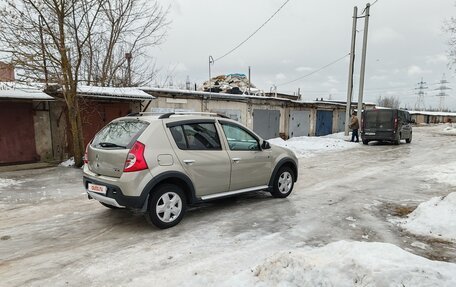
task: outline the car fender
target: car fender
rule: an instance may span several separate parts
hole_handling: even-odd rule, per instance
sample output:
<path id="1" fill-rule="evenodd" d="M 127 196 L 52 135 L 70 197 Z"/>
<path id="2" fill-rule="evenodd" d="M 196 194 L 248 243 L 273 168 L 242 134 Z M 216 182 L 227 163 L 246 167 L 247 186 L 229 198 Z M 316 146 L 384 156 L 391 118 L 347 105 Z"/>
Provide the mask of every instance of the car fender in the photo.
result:
<path id="1" fill-rule="evenodd" d="M 184 183 L 184 187 L 185 187 L 184 191 L 187 195 L 188 202 L 191 203 L 197 201 L 194 186 L 191 180 L 188 176 L 183 173 L 175 171 L 168 171 L 160 174 L 156 176 L 146 184 L 141 194 L 141 198 L 144 198 L 144 204 L 143 209 L 147 208 L 148 200 L 147 200 L 150 194 L 156 186 L 164 182 L 172 183 L 173 180 L 179 180 L 179 182 Z"/>
<path id="2" fill-rule="evenodd" d="M 269 182 L 269 187 L 271 188 L 273 185 L 274 178 L 275 178 L 279 170 L 283 165 L 287 164 L 291 164 L 293 167 L 295 171 L 295 182 L 297 181 L 298 175 L 298 166 L 294 159 L 287 157 L 285 157 L 281 159 L 276 163 Z"/>

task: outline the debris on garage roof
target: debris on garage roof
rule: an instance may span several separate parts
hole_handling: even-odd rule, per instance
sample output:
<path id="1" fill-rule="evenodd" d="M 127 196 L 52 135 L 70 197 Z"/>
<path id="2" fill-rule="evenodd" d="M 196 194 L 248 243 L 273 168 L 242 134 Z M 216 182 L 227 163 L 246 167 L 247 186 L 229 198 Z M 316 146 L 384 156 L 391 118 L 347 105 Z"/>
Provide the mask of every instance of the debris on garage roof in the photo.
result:
<path id="1" fill-rule="evenodd" d="M 235 73 L 234 74 L 220 75 L 215 77 L 210 80 L 204 82 L 202 88 L 203 91 L 209 92 L 209 91 L 217 93 L 238 94 L 243 94 L 248 92 L 249 88 L 249 81 L 245 74 Z M 250 82 L 250 88 L 251 94 L 259 90 Z"/>
<path id="2" fill-rule="evenodd" d="M 55 99 L 45 93 L 40 89 L 36 87 L 20 83 L 14 82 L 0 82 L 0 99 L 11 99 L 30 100 L 34 100 L 51 101 Z"/>

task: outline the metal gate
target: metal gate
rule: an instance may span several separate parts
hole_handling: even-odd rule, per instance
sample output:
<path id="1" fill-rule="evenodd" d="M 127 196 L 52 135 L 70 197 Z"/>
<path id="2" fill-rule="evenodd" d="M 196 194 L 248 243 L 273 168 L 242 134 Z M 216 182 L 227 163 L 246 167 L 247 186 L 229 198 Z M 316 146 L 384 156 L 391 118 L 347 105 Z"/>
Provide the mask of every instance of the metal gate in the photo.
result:
<path id="1" fill-rule="evenodd" d="M 290 137 L 309 136 L 310 132 L 310 111 L 292 111 L 289 116 L 289 125 L 288 136 Z"/>
<path id="2" fill-rule="evenodd" d="M 275 138 L 279 137 L 280 117 L 280 110 L 268 110 L 254 109 L 253 114 L 253 130 L 264 139 L 268 139 Z"/>
<path id="3" fill-rule="evenodd" d="M 322 136 L 327 135 L 332 133 L 332 129 L 333 113 L 332 111 L 317 110 L 316 132 L 316 136 Z"/>
<path id="4" fill-rule="evenodd" d="M 38 161 L 39 157 L 36 152 L 35 133 L 33 115 L 33 108 L 32 103 L 1 102 L 0 119 L 0 164 L 22 163 Z"/>
<path id="5" fill-rule="evenodd" d="M 94 137 L 96 133 L 108 123 L 114 119 L 119 117 L 126 116 L 130 111 L 131 113 L 129 103 L 104 102 L 90 101 L 86 100 L 80 104 L 84 138 L 85 146 Z"/>
<path id="6" fill-rule="evenodd" d="M 345 111 L 339 111 L 338 114 L 338 126 L 337 131 L 340 132 L 344 132 L 345 130 L 345 115 L 346 117 Z"/>

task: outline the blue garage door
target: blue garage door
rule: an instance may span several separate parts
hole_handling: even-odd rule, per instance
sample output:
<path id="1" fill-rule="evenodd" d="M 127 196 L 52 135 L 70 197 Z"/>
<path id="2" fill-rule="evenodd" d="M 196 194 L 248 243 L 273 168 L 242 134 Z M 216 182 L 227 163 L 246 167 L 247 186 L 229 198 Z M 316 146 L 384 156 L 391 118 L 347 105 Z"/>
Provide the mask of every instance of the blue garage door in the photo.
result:
<path id="1" fill-rule="evenodd" d="M 333 113 L 332 111 L 317 110 L 316 134 L 316 136 L 322 136 L 327 135 L 332 133 L 332 129 Z"/>

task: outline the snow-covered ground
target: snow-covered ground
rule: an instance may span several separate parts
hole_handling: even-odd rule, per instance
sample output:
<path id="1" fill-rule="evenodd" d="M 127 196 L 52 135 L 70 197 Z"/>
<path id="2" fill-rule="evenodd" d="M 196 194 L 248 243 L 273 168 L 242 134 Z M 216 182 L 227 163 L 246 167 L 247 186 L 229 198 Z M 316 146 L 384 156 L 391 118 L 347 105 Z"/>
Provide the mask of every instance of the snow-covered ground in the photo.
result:
<path id="1" fill-rule="evenodd" d="M 428 201 L 422 203 L 409 215 L 407 219 L 398 224 L 401 226 L 410 232 L 419 235 L 456 242 L 456 191 L 446 196 L 436 197 L 433 198 Z"/>
<path id="2" fill-rule="evenodd" d="M 414 140 L 411 144 L 366 146 L 345 141 L 343 134 L 320 137 L 301 137 L 288 140 L 272 139 L 271 143 L 290 147 L 301 157 L 299 179 L 292 194 L 287 199 L 273 200 L 266 192 L 206 204 L 200 207 L 192 207 L 178 226 L 167 230 L 157 230 L 146 224 L 142 217 L 124 210 L 108 210 L 93 200 L 89 201 L 82 187 L 80 170 L 60 167 L 47 170 L 25 171 L 0 175 L 0 262 L 0 277 L 4 286 L 161 286 L 452 286 L 456 286 L 456 264 L 430 260 L 436 258 L 456 262 L 455 240 L 456 192 L 444 197 L 455 186 L 456 150 L 453 138 L 442 132 L 447 125 L 414 129 Z M 386 204 L 417 206 L 423 202 L 407 219 L 397 219 L 392 225 Z M 434 237 L 451 241 L 436 246 L 431 242 Z M 395 223 L 412 233 L 402 233 Z"/>
<path id="3" fill-rule="evenodd" d="M 338 241 L 319 248 L 308 248 L 281 252 L 269 258 L 263 263 L 250 270 L 244 272 L 228 281 L 227 285 L 234 286 L 348 286 L 456 286 L 456 264 L 434 261 L 412 254 L 392 244 L 373 242 L 360 242 Z"/>
<path id="4" fill-rule="evenodd" d="M 12 179 L 4 178 L 0 178 L 0 188 L 5 188 L 11 186 L 20 184 L 23 181 L 20 181 Z"/>
<path id="5" fill-rule="evenodd" d="M 443 133 L 445 134 L 452 135 L 456 135 L 456 124 L 449 124 L 448 126 L 443 129 Z"/>
<path id="6" fill-rule="evenodd" d="M 321 153 L 333 151 L 340 151 L 360 147 L 360 143 L 356 143 L 350 142 L 345 139 L 344 133 L 337 133 L 326 136 L 320 137 L 309 137 L 305 136 L 301 137 L 293 137 L 286 141 L 280 138 L 274 138 L 267 141 L 272 144 L 286 147 L 294 151 L 298 158 L 304 158 L 316 155 Z"/>
<path id="7" fill-rule="evenodd" d="M 59 166 L 68 167 L 74 167 L 75 164 L 74 157 L 71 157 L 71 158 L 65 161 L 60 163 Z"/>

